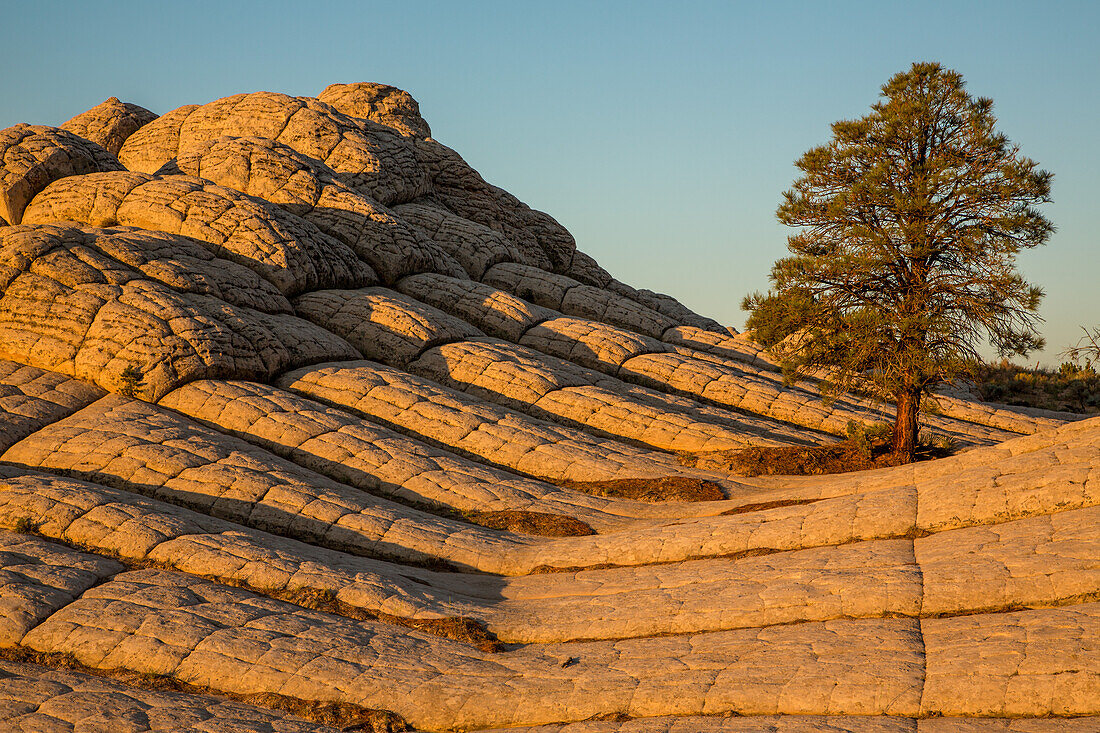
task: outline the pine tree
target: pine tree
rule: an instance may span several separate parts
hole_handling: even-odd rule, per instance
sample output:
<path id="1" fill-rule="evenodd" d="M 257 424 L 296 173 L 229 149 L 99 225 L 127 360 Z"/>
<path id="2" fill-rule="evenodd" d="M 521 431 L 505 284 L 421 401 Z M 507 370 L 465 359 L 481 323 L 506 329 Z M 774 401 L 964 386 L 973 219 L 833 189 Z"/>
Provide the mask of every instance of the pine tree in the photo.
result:
<path id="1" fill-rule="evenodd" d="M 870 380 L 877 391 L 897 403 L 892 448 L 901 461 L 913 460 L 921 398 L 939 384 L 957 379 L 979 356 L 976 349 L 987 339 L 1002 355 L 1025 354 L 1044 345 L 1035 329 L 1042 290 L 1025 282 L 1014 267 L 1017 252 L 1043 244 L 1055 229 L 1033 206 L 1050 201 L 1051 174 L 1042 170 L 995 128 L 991 99 L 970 97 L 960 74 L 933 63 L 919 63 L 889 79 L 868 116 L 832 124 L 833 140 L 804 154 L 795 164 L 802 173 L 776 211 L 781 223 L 803 229 L 787 240 L 791 256 L 777 261 L 771 270 L 772 290 L 747 296 L 742 307 L 751 312 L 746 326 L 779 358 L 787 375 L 828 374 L 823 386 L 831 394 Z"/>

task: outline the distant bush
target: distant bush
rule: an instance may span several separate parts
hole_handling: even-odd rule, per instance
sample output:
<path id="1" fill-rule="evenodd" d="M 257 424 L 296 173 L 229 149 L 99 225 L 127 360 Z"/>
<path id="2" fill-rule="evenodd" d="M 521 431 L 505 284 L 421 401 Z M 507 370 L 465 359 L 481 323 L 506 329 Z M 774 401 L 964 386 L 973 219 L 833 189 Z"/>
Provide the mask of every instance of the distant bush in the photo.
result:
<path id="1" fill-rule="evenodd" d="M 1063 362 L 1056 370 L 1036 366 L 1030 367 L 1018 365 L 1006 360 L 990 364 L 979 364 L 975 370 L 975 389 L 983 400 L 1013 405 L 1082 413 L 1100 413 L 1100 375 L 1090 360 L 1083 365 L 1075 361 Z"/>

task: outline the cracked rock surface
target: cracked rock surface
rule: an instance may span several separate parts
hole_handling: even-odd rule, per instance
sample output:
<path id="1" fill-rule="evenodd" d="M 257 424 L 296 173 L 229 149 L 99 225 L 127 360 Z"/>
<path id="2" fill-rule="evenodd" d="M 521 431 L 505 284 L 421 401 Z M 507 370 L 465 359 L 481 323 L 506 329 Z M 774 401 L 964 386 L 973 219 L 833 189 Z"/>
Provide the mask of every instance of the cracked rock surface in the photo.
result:
<path id="1" fill-rule="evenodd" d="M 63 129 L 21 123 L 0 132 L 0 209 L 0 220 L 12 225 L 21 223 L 25 208 L 33 198 L 54 181 L 67 177 L 99 172 L 125 170 L 114 155 L 95 143 Z"/>
<path id="2" fill-rule="evenodd" d="M 850 422 L 888 421 L 893 407 L 853 394 L 824 405 L 814 379 L 789 387 L 760 345 L 662 294 L 622 284 L 581 250 L 561 224 L 487 181 L 434 136 L 412 95 L 389 85 L 365 82 L 329 85 L 314 98 L 258 91 L 180 107 L 160 115 L 113 97 L 56 128 L 21 124 L 0 132 L 0 731 L 335 733 L 338 729 L 566 733 L 1098 733 L 1100 725 L 1100 418 L 996 406 L 945 393 L 922 427 L 962 447 L 953 457 L 896 468 L 827 476 L 744 477 L 677 454 L 832 442 Z"/>
<path id="3" fill-rule="evenodd" d="M 466 275 L 459 263 L 435 243 L 373 199 L 343 183 L 335 172 L 323 163 L 283 144 L 267 138 L 227 136 L 195 145 L 164 165 L 158 174 L 185 174 L 203 178 L 275 204 L 315 225 L 318 229 L 346 244 L 373 267 L 387 283 L 406 275 L 425 272 Z"/>
<path id="4" fill-rule="evenodd" d="M 24 217 L 26 224 L 41 224 L 69 220 L 93 226 L 130 226 L 192 237 L 206 244 L 212 253 L 248 267 L 288 295 L 314 288 L 373 284 L 377 279 L 374 271 L 342 242 L 336 241 L 306 221 L 275 206 L 222 186 L 189 176 L 152 176 L 140 173 L 120 172 L 64 179 L 53 184 L 35 198 Z"/>
<path id="5" fill-rule="evenodd" d="M 126 139 L 143 126 L 156 119 L 156 114 L 136 104 L 122 102 L 116 97 L 111 97 L 95 107 L 74 117 L 62 124 L 61 128 L 87 140 L 97 143 L 113 155 L 117 155 Z"/>
<path id="6" fill-rule="evenodd" d="M 93 730 L 125 731 L 129 733 L 175 733 L 181 731 L 208 733 L 335 733 L 336 729 L 256 706 L 233 702 L 214 696 L 144 690 L 82 673 L 59 671 L 37 665 L 0 661 L 0 722 L 14 730 L 32 730 L 47 733 L 70 733 Z"/>

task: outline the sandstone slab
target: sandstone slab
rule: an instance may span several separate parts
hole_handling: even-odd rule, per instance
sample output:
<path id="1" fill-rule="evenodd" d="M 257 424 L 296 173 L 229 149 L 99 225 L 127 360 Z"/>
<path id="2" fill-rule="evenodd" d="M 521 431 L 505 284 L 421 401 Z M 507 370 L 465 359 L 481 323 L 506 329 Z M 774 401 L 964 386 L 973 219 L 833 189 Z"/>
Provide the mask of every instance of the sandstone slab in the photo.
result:
<path id="1" fill-rule="evenodd" d="M 116 731 L 120 733 L 180 733 L 187 730 L 202 733 L 336 733 L 337 729 L 305 721 L 289 715 L 212 696 L 145 690 L 102 678 L 76 672 L 59 671 L 35 665 L 0 661 L 0 722 L 14 731 L 38 731 L 42 733 L 83 733 L 93 731 Z"/>
<path id="2" fill-rule="evenodd" d="M 94 589 L 33 630 L 23 643 L 37 651 L 68 649 L 86 666 L 166 674 L 191 683 L 243 694 L 275 685 L 285 693 L 306 699 L 350 699 L 395 711 L 419 727 L 514 725 L 585 719 L 610 707 L 634 716 L 648 716 L 661 708 L 682 715 L 731 711 L 747 714 L 916 714 L 922 662 L 918 629 L 911 621 L 841 621 L 656 639 L 550 645 L 490 656 L 414 633 L 396 634 L 384 625 L 355 623 L 162 570 L 125 573 Z M 578 660 L 563 667 L 559 658 Z M 875 652 L 864 646 L 875 638 Z"/>
<path id="3" fill-rule="evenodd" d="M 33 432 L 78 410 L 103 396 L 103 391 L 90 384 L 69 378 L 57 373 L 22 365 L 14 362 L 0 360 L 0 451 L 4 450 Z"/>
<path id="4" fill-rule="evenodd" d="M 361 82 L 346 84 L 332 84 L 325 87 L 317 96 L 319 100 L 352 117 L 365 118 L 396 129 L 405 134 L 423 137 L 431 137 L 431 131 L 427 122 L 421 117 L 418 103 L 408 92 L 386 84 Z"/>
<path id="5" fill-rule="evenodd" d="M 348 116 L 315 99 L 265 92 L 233 95 L 201 106 L 188 106 L 166 114 L 145 126 L 128 138 L 118 156 L 130 170 L 151 173 L 193 146 L 225 136 L 266 138 L 288 145 L 302 154 L 321 161 L 336 173 L 345 184 L 386 205 L 408 201 L 431 192 L 431 183 L 416 146 L 393 128 L 367 120 Z"/>
<path id="6" fill-rule="evenodd" d="M 106 254 L 116 235 L 99 230 L 26 226 L 5 229 L 0 237 L 0 357 L 95 383 L 109 391 L 129 390 L 154 400 L 180 383 L 201 376 L 269 377 L 281 369 L 326 359 L 353 358 L 359 354 L 343 340 L 292 316 L 265 313 L 229 304 L 201 290 L 208 289 L 201 282 L 185 293 L 145 277 L 144 273 Z M 129 383 L 124 379 L 128 369 L 136 370 L 138 378 Z M 136 235 L 121 245 L 141 245 L 141 237 Z M 152 269 L 160 270 L 158 263 L 145 260 Z"/>
<path id="7" fill-rule="evenodd" d="M 27 632 L 53 613 L 67 605 L 89 588 L 123 570 L 122 564 L 107 559 L 73 551 L 66 547 L 31 536 L 0 531 L 0 648 L 13 646 L 19 643 Z"/>

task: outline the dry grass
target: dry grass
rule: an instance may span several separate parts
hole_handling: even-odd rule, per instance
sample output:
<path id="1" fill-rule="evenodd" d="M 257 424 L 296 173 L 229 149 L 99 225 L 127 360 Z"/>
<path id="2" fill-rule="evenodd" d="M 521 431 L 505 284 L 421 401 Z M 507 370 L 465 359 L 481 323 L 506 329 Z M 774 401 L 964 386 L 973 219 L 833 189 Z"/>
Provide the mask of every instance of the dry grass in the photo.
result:
<path id="1" fill-rule="evenodd" d="M 859 432 L 852 437 L 832 444 L 814 446 L 758 447 L 681 456 L 681 461 L 690 466 L 724 471 L 745 476 L 780 475 L 818 475 L 842 473 L 897 466 L 903 463 L 892 451 L 888 439 L 881 436 Z M 919 461 L 950 456 L 954 451 L 950 444 L 920 444 L 913 460 Z"/>
<path id="2" fill-rule="evenodd" d="M 585 536 L 595 534 L 591 526 L 581 520 L 565 515 L 517 510 L 507 511 L 464 511 L 463 516 L 468 522 L 489 528 L 539 536 L 560 537 Z"/>
<path id="3" fill-rule="evenodd" d="M 788 500 L 776 500 L 772 501 L 747 504 L 722 512 L 722 516 L 729 515 L 736 515 L 777 508 L 802 505 L 818 501 L 818 499 L 792 499 Z"/>
<path id="4" fill-rule="evenodd" d="M 570 481 L 557 482 L 562 486 L 588 494 L 598 496 L 651 502 L 682 501 L 686 502 L 717 501 L 725 499 L 725 494 L 719 485 L 713 482 L 697 478 L 677 476 L 668 476 L 654 479 L 634 478 L 584 482 Z"/>
<path id="5" fill-rule="evenodd" d="M 648 562 L 628 564 L 603 563 L 586 566 L 560 566 L 540 565 L 535 567 L 529 572 L 533 575 L 557 573 L 574 573 L 610 569 L 672 565 L 678 565 L 685 562 L 700 560 L 713 560 L 717 559 L 736 560 L 773 554 L 783 551 L 778 549 L 768 548 L 752 548 L 745 550 L 723 554 L 699 555 L 689 555 L 677 560 Z"/>
<path id="6" fill-rule="evenodd" d="M 535 575 L 557 573 L 574 573 L 586 571 L 620 568 L 625 566 L 611 563 L 600 563 L 587 566 L 562 566 L 540 565 L 533 567 L 530 571 L 530 575 Z"/>
<path id="7" fill-rule="evenodd" d="M 418 619 L 365 610 L 339 600 L 336 593 L 330 589 L 298 588 L 298 589 L 269 592 L 265 594 L 312 610 L 339 615 L 359 620 L 378 621 L 426 632 L 441 637 L 465 643 L 485 652 L 500 652 L 505 648 L 481 621 L 468 617 L 449 617 L 430 619 Z M 250 588 L 259 594 L 264 592 Z"/>
<path id="8" fill-rule="evenodd" d="M 481 621 L 468 617 L 449 617 L 437 619 L 399 619 L 402 625 L 438 636 L 466 643 L 484 652 L 497 653 L 505 650 L 505 645 L 489 632 Z"/>
<path id="9" fill-rule="evenodd" d="M 449 519 L 492 529 L 502 530 L 538 536 L 559 537 L 595 535 L 591 526 L 581 520 L 565 515 L 519 510 L 461 510 L 440 503 L 423 501 L 415 501 L 404 499 L 402 503 L 412 508 Z M 442 571 L 461 572 L 458 568 L 449 565 L 445 568 L 428 568 Z"/>
<path id="10" fill-rule="evenodd" d="M 141 673 L 124 669 L 96 669 L 82 664 L 72 654 L 38 652 L 22 647 L 0 648 L 0 659 L 71 671 L 116 681 L 128 686 L 146 690 L 176 692 L 216 696 L 288 713 L 314 722 L 347 730 L 369 731 L 373 733 L 390 733 L 413 730 L 402 717 L 390 711 L 363 707 L 350 703 L 329 702 L 301 699 L 273 693 L 244 695 L 192 685 L 164 675 Z"/>
<path id="11" fill-rule="evenodd" d="M 896 459 L 888 453 L 867 455 L 866 451 L 847 440 L 823 446 L 751 447 L 710 456 L 703 465 L 708 468 L 720 468 L 743 476 L 780 475 L 816 475 L 840 473 L 897 465 Z"/>
<path id="12" fill-rule="evenodd" d="M 981 364 L 976 367 L 975 388 L 984 400 L 1011 405 L 1090 414 L 1100 413 L 1100 374 L 1090 362 L 1083 367 L 1071 362 L 1063 363 L 1057 370 L 1016 365 L 1006 360 L 993 364 Z"/>

